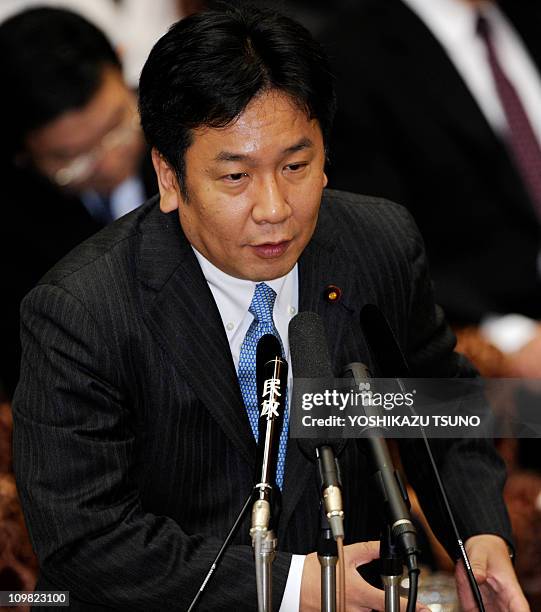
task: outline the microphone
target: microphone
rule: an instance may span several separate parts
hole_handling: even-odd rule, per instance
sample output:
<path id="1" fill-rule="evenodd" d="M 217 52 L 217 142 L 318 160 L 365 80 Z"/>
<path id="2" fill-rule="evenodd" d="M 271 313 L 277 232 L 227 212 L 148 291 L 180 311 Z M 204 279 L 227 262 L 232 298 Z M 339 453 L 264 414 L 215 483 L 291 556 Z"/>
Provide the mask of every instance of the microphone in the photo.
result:
<path id="1" fill-rule="evenodd" d="M 252 519 L 250 532 L 256 565 L 256 581 L 259 610 L 271 610 L 272 586 L 271 565 L 275 555 L 276 540 L 270 528 L 272 495 L 279 437 L 283 420 L 285 392 L 287 385 L 287 364 L 282 358 L 280 342 L 274 335 L 269 334 L 262 337 L 258 343 L 256 350 L 256 384 L 258 405 L 262 406 L 264 399 L 269 401 L 269 413 L 259 418 L 258 456 L 256 461 L 255 478 L 256 486 L 247 498 L 234 523 L 221 546 L 190 606 L 188 612 L 194 612 L 208 584 L 222 560 L 236 533 L 252 505 Z M 276 380 L 280 383 L 278 387 Z"/>
<path id="2" fill-rule="evenodd" d="M 292 366 L 295 378 L 318 379 L 323 390 L 332 387 L 333 376 L 324 328 L 321 318 L 314 312 L 302 312 L 293 318 L 289 325 L 289 336 Z M 302 452 L 312 461 L 317 459 L 320 472 L 322 497 L 326 515 L 335 539 L 344 536 L 344 517 L 342 497 L 342 488 L 337 457 L 346 445 L 346 440 L 329 440 L 299 439 L 298 444 Z"/>
<path id="3" fill-rule="evenodd" d="M 407 377 L 411 376 L 408 364 L 402 352 L 390 325 L 387 319 L 379 307 L 373 304 L 367 304 L 361 309 L 360 322 L 365 338 L 379 368 L 381 377 L 397 377 L 400 386 L 404 387 L 399 377 Z M 464 543 L 448 499 L 447 493 L 429 442 L 423 427 L 421 427 L 422 436 L 431 468 L 436 480 L 439 493 L 457 543 L 459 553 L 464 563 L 470 587 L 478 608 L 481 612 L 485 610 L 480 590 L 474 575 Z"/>
<path id="4" fill-rule="evenodd" d="M 287 383 L 287 363 L 282 357 L 280 342 L 273 334 L 266 334 L 259 340 L 256 351 L 256 384 L 258 404 L 260 409 L 258 447 L 258 454 L 256 465 L 254 496 L 255 500 L 252 509 L 250 534 L 254 551 L 258 605 L 258 611 L 263 612 L 271 609 L 272 595 L 272 564 L 274 560 L 277 541 L 271 524 L 272 504 L 272 494 L 275 487 L 275 475 L 281 426 L 283 422 Z"/>
<path id="5" fill-rule="evenodd" d="M 275 486 L 275 477 L 280 434 L 282 429 L 287 387 L 287 362 L 283 359 L 280 343 L 276 336 L 267 333 L 259 340 L 256 351 L 256 375 L 258 404 L 260 412 L 258 446 L 255 475 L 254 500 L 250 533 L 253 538 L 256 531 L 266 531 L 270 528 L 272 497 L 272 493 Z"/>
<path id="6" fill-rule="evenodd" d="M 416 560 L 416 556 L 419 552 L 417 545 L 416 530 L 411 520 L 409 510 L 406 505 L 407 493 L 398 473 L 395 469 L 390 456 L 386 440 L 380 436 L 371 435 L 366 438 L 370 448 L 375 470 L 377 484 L 384 500 L 393 537 L 400 543 L 406 556 L 408 567 L 411 567 L 410 563 Z M 359 389 L 359 385 L 371 377 L 366 365 L 360 363 L 351 363 L 344 368 L 343 377 L 352 379 L 355 387 Z"/>
<path id="7" fill-rule="evenodd" d="M 339 466 L 337 457 L 346 445 L 346 440 L 306 439 L 299 439 L 298 444 L 300 449 L 311 462 L 317 459 L 320 477 L 322 499 L 326 514 L 334 539 L 344 536 L 344 527 L 343 523 L 344 517 L 342 495 L 342 486 Z"/>

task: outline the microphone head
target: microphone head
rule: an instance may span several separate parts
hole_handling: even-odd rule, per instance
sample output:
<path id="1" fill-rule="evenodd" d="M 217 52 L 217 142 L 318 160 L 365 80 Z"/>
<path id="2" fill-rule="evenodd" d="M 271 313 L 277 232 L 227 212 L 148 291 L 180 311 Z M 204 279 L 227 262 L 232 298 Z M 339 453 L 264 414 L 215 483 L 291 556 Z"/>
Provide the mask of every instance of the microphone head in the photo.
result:
<path id="1" fill-rule="evenodd" d="M 300 312 L 289 323 L 289 338 L 292 370 L 295 378 L 322 378 L 332 379 L 333 375 L 325 332 L 322 320 L 318 314 L 311 312 Z"/>
<path id="2" fill-rule="evenodd" d="M 279 440 L 283 427 L 287 389 L 287 363 L 282 356 L 281 344 L 277 337 L 271 334 L 266 334 L 259 339 L 256 350 L 256 384 L 257 402 L 259 414 L 258 425 L 259 434 L 257 448 L 255 478 L 257 483 L 270 483 L 274 484 L 279 447 Z"/>
<path id="3" fill-rule="evenodd" d="M 282 350 L 280 342 L 276 336 L 272 334 L 265 334 L 259 339 L 256 350 L 256 385 L 258 402 L 258 406 L 261 405 L 264 382 L 268 375 L 269 371 L 273 368 L 268 365 L 277 358 L 281 359 L 280 370 L 280 378 L 284 387 L 287 386 L 287 364 L 282 355 Z"/>
<path id="4" fill-rule="evenodd" d="M 316 379 L 321 379 L 321 388 L 331 388 L 334 377 L 331 365 L 326 336 L 322 320 L 319 315 L 313 312 L 301 312 L 292 319 L 289 325 L 289 337 L 292 367 L 295 378 Z M 316 460 L 316 449 L 322 446 L 330 446 L 337 457 L 348 441 L 341 439 L 324 439 L 298 439 L 299 448 L 311 462 Z"/>

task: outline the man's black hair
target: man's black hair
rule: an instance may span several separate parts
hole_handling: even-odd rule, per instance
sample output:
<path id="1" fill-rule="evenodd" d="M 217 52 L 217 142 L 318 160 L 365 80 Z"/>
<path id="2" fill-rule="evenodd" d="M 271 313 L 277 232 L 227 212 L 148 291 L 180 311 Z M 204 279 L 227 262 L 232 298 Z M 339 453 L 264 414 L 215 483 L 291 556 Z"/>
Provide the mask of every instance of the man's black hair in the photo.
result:
<path id="1" fill-rule="evenodd" d="M 29 132 L 45 125 L 67 111 L 82 108 L 90 101 L 102 82 L 104 67 L 108 65 L 120 68 L 119 58 L 105 35 L 95 26 L 82 17 L 67 10 L 52 8 L 34 8 L 19 13 L 0 24 L 0 80 L 6 85 L 1 97 L 0 108 L 8 136 L 4 131 L 3 148 L 9 148 L 13 154 L 21 149 L 24 138 Z"/>
<path id="2" fill-rule="evenodd" d="M 247 5 L 236 7 L 226 6 L 196 14 L 178 22 L 155 44 L 142 71 L 139 86 L 139 103 L 142 126 L 149 145 L 156 148 L 164 157 L 175 172 L 182 192 L 186 197 L 184 155 L 191 142 L 192 129 L 200 127 L 223 127 L 231 123 L 259 93 L 273 89 L 286 93 L 311 117 L 319 122 L 325 143 L 328 138 L 335 110 L 334 89 L 326 58 L 320 46 L 302 25 L 276 12 Z"/>

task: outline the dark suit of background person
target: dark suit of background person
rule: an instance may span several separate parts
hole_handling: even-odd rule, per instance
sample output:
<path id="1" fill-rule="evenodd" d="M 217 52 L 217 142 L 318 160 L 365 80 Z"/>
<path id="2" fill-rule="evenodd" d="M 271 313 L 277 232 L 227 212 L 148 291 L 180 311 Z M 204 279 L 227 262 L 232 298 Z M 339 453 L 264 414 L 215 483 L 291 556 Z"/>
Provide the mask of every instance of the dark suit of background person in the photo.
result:
<path id="1" fill-rule="evenodd" d="M 476 324 L 488 313 L 520 313 L 535 319 L 541 319 L 541 281 L 537 264 L 540 245 L 539 220 L 502 140 L 497 137 L 441 45 L 423 22 L 401 0 L 362 0 L 356 9 L 336 15 L 339 26 L 326 33 L 324 39 L 336 73 L 339 105 L 330 152 L 329 180 L 332 187 L 384 196 L 399 202 L 411 210 L 426 242 L 437 302 L 442 305 L 451 322 L 458 324 Z M 523 40 L 534 63 L 541 71 L 541 8 L 537 2 L 511 0 L 498 3 Z"/>
<path id="2" fill-rule="evenodd" d="M 14 457 L 19 493 L 42 573 L 37 588 L 69 589 L 73 610 L 95 610 L 97 605 L 134 610 L 186 609 L 252 485 L 256 448 L 240 393 L 238 381 L 221 318 L 193 252 L 180 227 L 177 211 L 162 214 L 155 198 L 88 240 L 57 265 L 22 302 L 24 366 L 14 402 Z M 365 303 L 377 304 L 387 316 L 414 373 L 429 376 L 472 375 L 468 364 L 452 350 L 455 341 L 439 309 L 434 306 L 422 243 L 406 211 L 397 205 L 329 190 L 324 195 L 316 232 L 299 260 L 299 310 L 318 312 L 324 321 L 334 372 L 353 360 L 372 363 L 359 326 L 359 312 Z M 494 533 L 510 539 L 507 515 L 500 496 L 505 474 L 500 460 L 485 442 L 462 440 L 435 444 L 443 477 L 465 539 L 474 533 Z M 289 440 L 282 508 L 277 534 L 280 550 L 274 563 L 274 609 L 278 609 L 288 573 L 291 552 L 307 553 L 316 549 L 319 519 L 316 467 L 300 453 L 295 440 Z M 246 519 L 202 599 L 200 610 L 256 610 L 253 558 Z M 378 537 L 380 509 L 371 488 L 364 445 L 351 440 L 341 456 L 348 542 Z M 422 447 L 414 441 L 404 441 L 401 455 L 435 529 L 450 551 L 454 551 L 446 520 L 442 517 Z M 324 299 L 324 288 L 332 282 L 344 291 L 336 305 Z"/>

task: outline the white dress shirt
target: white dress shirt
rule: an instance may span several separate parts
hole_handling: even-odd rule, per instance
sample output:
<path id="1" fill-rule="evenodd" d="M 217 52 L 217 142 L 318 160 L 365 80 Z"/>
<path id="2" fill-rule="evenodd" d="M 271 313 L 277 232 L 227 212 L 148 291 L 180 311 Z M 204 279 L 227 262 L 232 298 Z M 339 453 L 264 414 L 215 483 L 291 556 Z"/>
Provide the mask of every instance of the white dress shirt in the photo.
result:
<path id="1" fill-rule="evenodd" d="M 241 346 L 250 325 L 254 319 L 249 309 L 258 282 L 235 278 L 227 274 L 215 266 L 194 248 L 194 252 L 217 305 L 230 347 L 235 367 L 238 371 Z M 287 362 L 291 365 L 288 334 L 289 323 L 298 311 L 298 266 L 296 265 L 286 276 L 264 282 L 277 293 L 273 311 L 274 323 L 281 338 Z M 293 612 L 299 610 L 302 575 L 305 555 L 293 555 L 283 597 L 279 612 Z M 291 398 L 292 376 L 292 367 L 288 369 L 288 394 Z"/>
<path id="2" fill-rule="evenodd" d="M 422 20 L 441 44 L 467 86 L 487 120 L 496 132 L 505 133 L 508 124 L 494 82 L 487 56 L 485 44 L 476 33 L 476 23 L 477 13 L 481 12 L 490 21 L 495 50 L 503 70 L 517 92 L 539 141 L 541 142 L 541 81 L 537 70 L 521 38 L 512 25 L 495 3 L 485 2 L 478 7 L 464 0 L 403 0 Z"/>
<path id="3" fill-rule="evenodd" d="M 476 33 L 476 12 L 480 12 L 490 21 L 495 51 L 501 66 L 517 93 L 540 143 L 541 137 L 541 80 L 525 46 L 516 30 L 494 2 L 484 2 L 477 6 L 463 0 L 403 0 L 422 20 L 443 47 L 493 130 L 504 138 L 508 127 L 503 107 L 497 92 L 487 55 L 486 45 Z M 504 352 L 512 352 L 520 349 L 537 334 L 537 323 L 522 315 L 511 313 L 491 313 L 482 321 L 480 329 L 486 339 Z M 541 253 L 538 262 L 538 270 L 541 277 Z"/>

